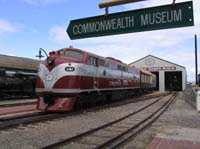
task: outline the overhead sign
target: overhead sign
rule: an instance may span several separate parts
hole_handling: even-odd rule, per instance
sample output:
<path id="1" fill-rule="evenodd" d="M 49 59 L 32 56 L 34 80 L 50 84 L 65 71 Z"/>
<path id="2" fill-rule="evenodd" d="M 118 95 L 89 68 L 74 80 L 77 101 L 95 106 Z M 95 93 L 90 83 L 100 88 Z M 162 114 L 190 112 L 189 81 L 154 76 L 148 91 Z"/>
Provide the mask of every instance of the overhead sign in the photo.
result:
<path id="1" fill-rule="evenodd" d="M 174 66 L 169 66 L 167 67 L 142 67 L 142 69 L 150 71 L 159 71 L 163 70 L 164 71 L 172 70 L 176 70 L 176 67 Z"/>
<path id="2" fill-rule="evenodd" d="M 118 34 L 122 34 L 126 33 L 146 31 L 164 29 L 181 27 L 192 26 L 194 25 L 193 12 L 193 5 L 192 1 L 188 1 L 190 2 L 176 3 L 175 5 L 171 5 L 173 4 L 161 6 L 148 8 L 136 10 L 117 13 L 109 14 L 106 16 L 104 15 L 70 21 L 70 23 L 67 29 L 67 32 L 71 40 L 72 39 L 76 39 L 94 37 L 111 35 Z"/>

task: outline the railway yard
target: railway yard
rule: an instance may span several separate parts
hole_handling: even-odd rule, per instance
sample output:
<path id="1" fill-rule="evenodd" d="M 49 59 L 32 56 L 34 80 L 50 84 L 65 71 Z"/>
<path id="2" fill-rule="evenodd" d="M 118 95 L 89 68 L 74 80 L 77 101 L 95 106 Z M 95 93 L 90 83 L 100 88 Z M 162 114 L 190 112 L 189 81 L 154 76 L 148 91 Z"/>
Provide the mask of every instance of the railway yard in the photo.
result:
<path id="1" fill-rule="evenodd" d="M 131 148 L 142 148 L 153 149 L 170 148 L 174 149 L 179 148 L 193 148 L 198 149 L 200 145 L 199 114 L 195 109 L 197 104 L 196 99 L 198 89 L 190 86 L 186 87 L 186 83 L 185 68 L 176 64 L 151 56 L 141 59 L 139 63 L 148 64 L 152 61 L 161 64 L 162 68 L 152 72 L 147 69 L 141 69 L 137 67 L 129 65 L 111 57 L 103 57 L 78 49 L 70 47 L 50 52 L 46 60 L 40 62 L 22 58 L 21 65 L 30 62 L 35 66 L 31 70 L 27 70 L 25 66 L 22 67 L 8 68 L 2 65 L 2 70 L 0 85 L 2 89 L 0 93 L 2 99 L 0 103 L 0 140 L 1 148 L 18 148 L 22 149 L 33 148 L 81 148 L 89 149 L 92 148 Z M 18 63 L 19 59 L 10 57 L 13 63 Z M 172 65 L 169 71 L 167 65 Z M 39 64 L 39 68 L 35 67 Z"/>
<path id="2" fill-rule="evenodd" d="M 2 65 L 1 88 L 0 116 L 0 140 L 1 148 L 18 148 L 22 149 L 33 148 L 87 148 L 85 149 L 94 148 L 144 148 L 151 149 L 170 148 L 174 149 L 179 148 L 193 148 L 198 149 L 200 145 L 199 114 L 195 109 L 197 103 L 195 94 L 199 90 L 189 86 L 186 88 L 185 68 L 176 64 L 154 57 L 147 57 L 141 60 L 143 64 L 150 61 L 157 61 L 163 65 L 161 70 L 151 72 L 134 66 L 127 65 L 119 60 L 109 57 L 103 57 L 84 51 L 72 47 L 50 52 L 48 58 L 39 64 L 38 73 L 35 66 L 38 61 L 21 58 L 22 64 L 25 64 L 30 61 L 35 67 L 28 71 L 25 66 L 18 68 L 8 68 Z M 162 69 L 168 66 L 170 63 L 177 71 L 168 70 Z M 11 57 L 14 63 L 20 60 Z"/>
<path id="3" fill-rule="evenodd" d="M 198 58 L 197 35 L 199 31 L 200 22 L 198 18 L 200 2 L 196 0 L 177 2 L 173 0 L 159 1 L 153 0 L 145 2 L 147 0 L 103 0 L 106 2 L 100 2 L 96 0 L 90 2 L 66 1 L 46 1 L 20 0 L 20 2 L 0 0 L 0 8 L 2 16 L 0 22 L 0 149 L 200 149 L 200 74 L 198 68 Z M 98 2 L 100 9 L 105 7 L 105 11 L 98 11 L 95 7 Z M 66 20 L 69 25 L 66 29 Z M 135 5 L 124 6 L 131 3 Z M 113 10 L 109 8 L 115 6 Z M 192 51 L 194 47 L 194 55 Z M 166 31 L 160 30 L 169 29 Z"/>
<path id="4" fill-rule="evenodd" d="M 138 101 L 136 99 L 128 100 L 125 102 L 119 102 L 104 106 L 79 110 L 73 112 L 61 113 L 46 113 L 40 112 L 26 113 L 6 116 L 6 115 L 0 118 L 0 142 L 2 148 L 117 148 L 158 148 L 163 147 L 163 143 L 169 148 L 177 145 L 176 141 L 179 140 L 187 142 L 185 144 L 179 142 L 177 148 L 187 148 L 192 146 L 198 148 L 199 144 L 199 126 L 200 120 L 199 115 L 190 104 L 186 101 L 182 92 L 171 94 L 166 93 L 159 96 L 156 92 L 157 97 L 146 95 L 143 97 L 137 97 Z M 185 134 L 181 134 L 181 131 L 183 131 Z M 191 138 L 196 135 L 198 137 Z M 14 122 L 15 124 L 10 124 Z M 189 136 L 186 132 L 190 134 Z M 8 142 L 8 140 L 13 140 Z"/>

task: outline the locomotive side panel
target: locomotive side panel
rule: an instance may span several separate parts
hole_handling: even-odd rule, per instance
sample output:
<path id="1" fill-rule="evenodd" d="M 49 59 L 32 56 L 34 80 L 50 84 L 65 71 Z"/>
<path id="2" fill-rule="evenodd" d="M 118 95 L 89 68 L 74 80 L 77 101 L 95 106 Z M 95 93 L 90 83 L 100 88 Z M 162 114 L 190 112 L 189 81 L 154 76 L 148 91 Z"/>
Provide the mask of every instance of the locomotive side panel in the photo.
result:
<path id="1" fill-rule="evenodd" d="M 97 58 L 92 56 L 87 56 L 86 59 L 86 64 L 84 65 L 82 65 L 81 70 L 82 70 L 81 73 L 81 80 L 80 82 L 81 90 L 93 90 L 98 87 L 97 76 Z"/>
<path id="2" fill-rule="evenodd" d="M 65 48 L 67 49 L 62 49 L 56 52 L 51 52 L 50 56 L 42 63 L 40 65 L 38 73 L 37 86 L 36 90 L 38 95 L 38 109 L 43 109 L 57 111 L 67 111 L 72 110 L 74 105 L 82 105 L 83 102 L 87 103 L 94 102 L 98 102 L 107 98 L 106 100 L 121 99 L 130 95 L 134 95 L 134 93 L 139 91 L 141 87 L 142 88 L 150 88 L 154 81 L 151 77 L 151 73 L 144 72 L 134 67 L 131 67 L 125 64 L 120 61 L 113 58 L 106 58 L 84 51 L 77 49 L 69 48 Z"/>

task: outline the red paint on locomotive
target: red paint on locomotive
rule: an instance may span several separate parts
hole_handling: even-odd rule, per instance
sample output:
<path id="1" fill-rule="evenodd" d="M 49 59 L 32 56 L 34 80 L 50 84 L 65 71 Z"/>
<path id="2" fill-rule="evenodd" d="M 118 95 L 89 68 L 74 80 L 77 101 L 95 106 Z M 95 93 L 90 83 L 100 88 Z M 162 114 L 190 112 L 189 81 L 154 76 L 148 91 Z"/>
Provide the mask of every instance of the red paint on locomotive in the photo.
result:
<path id="1" fill-rule="evenodd" d="M 140 77 L 141 77 L 140 70 L 134 67 L 131 67 L 125 64 L 120 61 L 113 58 L 105 58 L 82 50 L 71 48 L 65 48 L 52 53 L 50 55 L 47 59 L 40 64 L 38 72 L 38 76 L 36 86 L 36 92 L 38 96 L 38 101 L 37 108 L 41 110 L 66 111 L 72 110 L 75 103 L 79 95 L 87 93 L 87 94 L 92 93 L 109 92 L 113 90 L 130 90 L 139 89 L 142 84 L 151 82 L 141 82 Z M 146 73 L 150 76 L 151 73 Z"/>
<path id="2" fill-rule="evenodd" d="M 76 101 L 76 98 L 72 97 L 74 98 L 57 98 L 55 102 L 55 104 L 49 105 L 48 106 L 44 103 L 43 99 L 44 101 L 43 97 L 39 97 L 38 100 L 37 105 L 37 109 L 40 110 L 56 111 L 69 111 L 73 110 L 74 105 Z"/>

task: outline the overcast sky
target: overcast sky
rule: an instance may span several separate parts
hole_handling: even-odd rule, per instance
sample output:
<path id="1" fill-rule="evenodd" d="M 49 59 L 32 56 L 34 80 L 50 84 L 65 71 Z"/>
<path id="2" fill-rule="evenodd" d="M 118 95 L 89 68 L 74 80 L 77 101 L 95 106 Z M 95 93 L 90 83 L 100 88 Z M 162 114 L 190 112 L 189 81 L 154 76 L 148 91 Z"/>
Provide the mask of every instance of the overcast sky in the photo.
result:
<path id="1" fill-rule="evenodd" d="M 66 32 L 66 29 L 69 24 L 70 20 L 90 17 L 104 14 L 104 9 L 98 9 L 98 3 L 106 0 L 24 0 L 0 0 L 0 54 L 11 55 L 15 56 L 33 58 L 35 59 L 39 48 L 44 48 L 47 52 L 65 47 L 71 46 L 78 48 L 107 57 L 107 56 L 119 59 L 128 64 L 148 55 L 153 55 L 180 65 L 186 67 L 188 77 L 188 81 L 194 81 L 195 64 L 194 63 L 194 34 L 197 34 L 198 38 L 198 44 L 200 44 L 200 0 L 193 0 L 194 12 L 194 18 L 195 26 L 189 27 L 143 32 L 111 36 L 74 40 L 70 40 Z M 172 3 L 172 0 L 148 0 L 148 1 L 131 4 L 122 5 L 109 8 L 109 13 L 119 12 L 168 4 Z M 198 47 L 198 56 L 200 60 L 200 50 Z M 183 2 L 187 0 L 176 0 L 176 2 Z"/>

